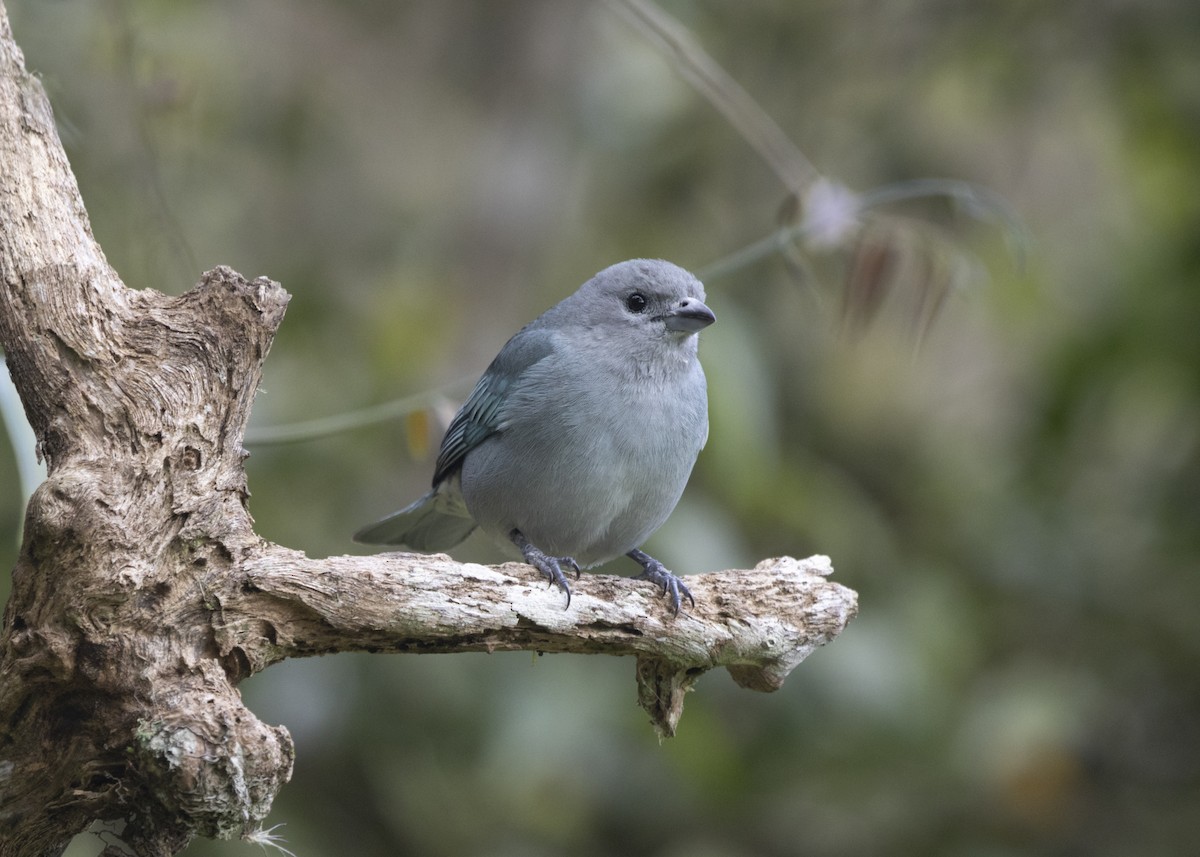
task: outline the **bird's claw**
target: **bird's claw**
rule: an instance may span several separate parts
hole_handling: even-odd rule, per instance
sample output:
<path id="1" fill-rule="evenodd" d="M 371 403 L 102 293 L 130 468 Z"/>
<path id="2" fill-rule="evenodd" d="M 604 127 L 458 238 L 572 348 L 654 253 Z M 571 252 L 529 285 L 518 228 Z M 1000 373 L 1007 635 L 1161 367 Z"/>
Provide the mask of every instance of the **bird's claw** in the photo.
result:
<path id="1" fill-rule="evenodd" d="M 573 557 L 555 557 L 547 554 L 528 541 L 519 531 L 514 530 L 510 537 L 520 549 L 526 563 L 536 568 L 547 577 L 551 586 L 557 584 L 567 596 L 566 609 L 570 606 L 572 592 L 563 570 L 564 566 L 574 571 L 575 578 L 579 579 L 582 570 Z"/>
<path id="2" fill-rule="evenodd" d="M 627 555 L 643 566 L 643 572 L 633 579 L 638 580 L 647 580 L 659 586 L 663 595 L 669 595 L 671 600 L 674 615 L 678 616 L 681 610 L 682 598 L 686 597 L 694 610 L 695 600 L 692 594 L 680 577 L 672 573 L 659 561 L 639 550 L 632 550 Z"/>

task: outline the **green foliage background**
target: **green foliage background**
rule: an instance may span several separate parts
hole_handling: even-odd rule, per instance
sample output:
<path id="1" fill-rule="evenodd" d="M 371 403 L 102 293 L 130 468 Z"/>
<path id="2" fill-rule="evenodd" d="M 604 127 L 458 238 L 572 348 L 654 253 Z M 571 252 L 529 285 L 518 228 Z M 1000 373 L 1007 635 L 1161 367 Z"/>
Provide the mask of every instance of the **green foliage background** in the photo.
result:
<path id="1" fill-rule="evenodd" d="M 904 300 L 923 283 L 919 264 L 896 277 L 875 323 L 854 333 L 840 313 L 847 251 L 806 249 L 802 269 L 780 255 L 707 283 L 719 322 L 703 335 L 713 430 L 683 503 L 649 548 L 680 572 L 749 566 L 767 555 L 826 553 L 861 598 L 861 616 L 769 697 L 738 690 L 723 672 L 702 679 L 674 740 L 659 746 L 635 703 L 630 661 L 546 656 L 338 657 L 278 665 L 243 686 L 252 709 L 293 731 L 299 758 L 271 819 L 296 855 L 848 855 L 1189 854 L 1200 830 L 1200 5 L 1191 2 L 993 3 L 663 2 L 824 173 L 858 190 L 934 174 L 993 188 L 1019 211 L 1033 239 L 1025 267 L 1014 266 L 999 232 L 934 204 L 894 211 L 912 231 L 940 233 L 936 265 L 969 264 L 928 334 L 918 338 Z M 254 411 L 258 427 L 329 415 L 447 384 L 445 411 L 513 331 L 611 261 L 657 255 L 695 269 L 772 232 L 784 189 L 744 140 L 612 6 L 578 1 L 388 0 L 6 0 L 18 41 L 48 89 L 100 243 L 129 285 L 180 293 L 217 263 L 278 280 L 294 295 Z M 263 536 L 319 556 L 356 551 L 347 534 L 423 491 L 433 464 L 414 428 L 394 423 L 305 444 L 253 448 L 250 505 Z M 10 453 L 0 456 L 0 561 L 11 568 L 20 504 Z M 252 844 L 195 842 L 188 856 L 258 853 Z M 497 560 L 486 542 L 471 540 L 460 558 Z M 71 855 L 96 854 L 98 840 L 79 838 Z"/>

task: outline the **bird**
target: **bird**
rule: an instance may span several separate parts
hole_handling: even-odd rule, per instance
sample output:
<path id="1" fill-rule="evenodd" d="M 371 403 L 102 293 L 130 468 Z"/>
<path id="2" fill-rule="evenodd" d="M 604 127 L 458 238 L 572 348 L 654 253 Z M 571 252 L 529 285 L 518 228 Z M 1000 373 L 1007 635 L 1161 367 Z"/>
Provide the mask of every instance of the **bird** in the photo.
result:
<path id="1" fill-rule="evenodd" d="M 625 555 L 642 567 L 637 579 L 655 583 L 678 617 L 684 597 L 695 607 L 695 598 L 681 579 L 640 548 L 674 511 L 708 435 L 707 382 L 698 357 L 698 333 L 716 321 L 700 281 L 685 269 L 660 259 L 631 259 L 601 270 L 570 295 L 519 330 L 500 350 L 448 426 L 439 449 L 430 491 L 403 509 L 359 530 L 353 537 L 359 543 L 403 546 L 426 553 L 450 550 L 478 528 L 538 570 L 565 593 L 568 610 L 572 591 L 566 576 Z"/>

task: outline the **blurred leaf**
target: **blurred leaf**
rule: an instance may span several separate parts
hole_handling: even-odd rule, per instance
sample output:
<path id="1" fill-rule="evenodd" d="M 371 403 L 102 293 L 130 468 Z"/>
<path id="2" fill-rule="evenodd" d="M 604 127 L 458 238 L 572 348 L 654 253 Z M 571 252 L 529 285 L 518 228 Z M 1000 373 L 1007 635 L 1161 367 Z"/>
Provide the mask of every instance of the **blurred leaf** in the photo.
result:
<path id="1" fill-rule="evenodd" d="M 422 461 L 428 458 L 432 447 L 430 417 L 429 412 L 424 410 L 410 412 L 405 418 L 405 435 L 409 452 L 413 460 Z"/>

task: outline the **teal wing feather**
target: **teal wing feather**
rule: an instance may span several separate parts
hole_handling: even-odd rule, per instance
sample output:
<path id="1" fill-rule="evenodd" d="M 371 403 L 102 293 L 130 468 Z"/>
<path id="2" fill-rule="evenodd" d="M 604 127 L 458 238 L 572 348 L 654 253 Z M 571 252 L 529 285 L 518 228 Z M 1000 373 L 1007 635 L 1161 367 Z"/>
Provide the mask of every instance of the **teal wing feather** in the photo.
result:
<path id="1" fill-rule="evenodd" d="M 450 424 L 441 444 L 432 481 L 434 488 L 460 468 L 465 457 L 471 450 L 490 436 L 504 429 L 504 407 L 509 391 L 529 368 L 549 356 L 554 349 L 551 333 L 535 325 L 528 325 L 511 338 L 492 362 Z"/>

